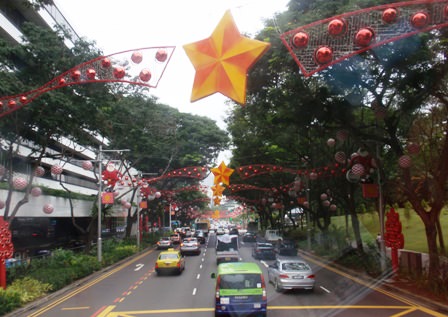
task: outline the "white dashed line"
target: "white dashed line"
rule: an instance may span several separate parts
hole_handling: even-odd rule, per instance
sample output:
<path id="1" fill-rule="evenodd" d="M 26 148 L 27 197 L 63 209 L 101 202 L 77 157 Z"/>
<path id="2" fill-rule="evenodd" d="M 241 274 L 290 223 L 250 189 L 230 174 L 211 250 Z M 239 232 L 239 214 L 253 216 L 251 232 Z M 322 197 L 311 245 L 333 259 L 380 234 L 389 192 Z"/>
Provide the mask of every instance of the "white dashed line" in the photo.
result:
<path id="1" fill-rule="evenodd" d="M 328 293 L 331 293 L 331 291 L 322 286 L 320 286 L 321 289 Z"/>
<path id="2" fill-rule="evenodd" d="M 259 261 L 266 267 L 268 267 L 268 264 L 263 260 Z"/>
<path id="3" fill-rule="evenodd" d="M 194 295 L 192 296 L 196 295 L 197 289 L 195 288 L 194 287 L 192 295 Z"/>
<path id="4" fill-rule="evenodd" d="M 198 273 L 196 278 L 199 279 L 200 277 L 200 273 L 199 275 Z"/>
<path id="5" fill-rule="evenodd" d="M 202 263 L 199 268 L 202 269 L 203 265 L 202 267 Z"/>

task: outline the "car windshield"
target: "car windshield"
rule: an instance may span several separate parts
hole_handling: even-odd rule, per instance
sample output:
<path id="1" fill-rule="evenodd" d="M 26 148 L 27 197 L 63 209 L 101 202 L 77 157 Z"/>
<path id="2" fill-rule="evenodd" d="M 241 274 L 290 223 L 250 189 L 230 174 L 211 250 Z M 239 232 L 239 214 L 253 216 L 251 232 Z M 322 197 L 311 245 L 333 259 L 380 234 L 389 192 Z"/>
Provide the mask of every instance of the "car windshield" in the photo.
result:
<path id="1" fill-rule="evenodd" d="M 222 289 L 239 289 L 256 288 L 260 288 L 262 284 L 261 278 L 260 274 L 224 274 L 220 276 L 219 287 Z"/>
<path id="2" fill-rule="evenodd" d="M 160 260 L 173 259 L 178 259 L 178 255 L 173 253 L 170 253 L 166 254 L 161 254 L 159 257 Z"/>
<path id="3" fill-rule="evenodd" d="M 285 262 L 287 263 L 282 263 L 281 268 L 284 271 L 306 271 L 310 270 L 310 268 L 306 263 L 300 262 Z"/>

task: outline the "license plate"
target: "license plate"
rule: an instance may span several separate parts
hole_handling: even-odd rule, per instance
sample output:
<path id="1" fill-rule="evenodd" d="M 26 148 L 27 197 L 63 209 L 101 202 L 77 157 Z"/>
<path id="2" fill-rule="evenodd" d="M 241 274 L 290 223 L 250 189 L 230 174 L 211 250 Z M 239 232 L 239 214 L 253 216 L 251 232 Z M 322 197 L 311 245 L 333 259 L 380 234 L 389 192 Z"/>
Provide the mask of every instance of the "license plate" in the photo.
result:
<path id="1" fill-rule="evenodd" d="M 303 279 L 304 277 L 300 275 L 297 275 L 293 276 L 293 279 Z"/>
<path id="2" fill-rule="evenodd" d="M 226 257 L 225 260 L 226 261 L 230 261 L 232 259 L 230 257 Z"/>

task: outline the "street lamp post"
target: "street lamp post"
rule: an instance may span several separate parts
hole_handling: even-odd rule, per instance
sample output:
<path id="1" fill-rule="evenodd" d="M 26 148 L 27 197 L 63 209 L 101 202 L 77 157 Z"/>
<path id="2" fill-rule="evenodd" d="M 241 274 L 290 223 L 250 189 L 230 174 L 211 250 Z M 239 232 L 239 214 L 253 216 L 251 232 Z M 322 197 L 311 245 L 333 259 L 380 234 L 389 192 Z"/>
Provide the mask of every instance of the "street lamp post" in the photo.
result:
<path id="1" fill-rule="evenodd" d="M 102 227 L 101 229 L 102 224 L 101 220 L 102 206 L 102 153 L 105 152 L 121 152 L 130 151 L 129 149 L 117 150 L 104 150 L 102 149 L 102 145 L 100 145 L 99 148 L 98 158 L 99 166 L 99 184 L 98 207 L 98 220 L 97 227 L 98 225 L 97 236 L 97 254 L 98 262 L 102 262 Z"/>

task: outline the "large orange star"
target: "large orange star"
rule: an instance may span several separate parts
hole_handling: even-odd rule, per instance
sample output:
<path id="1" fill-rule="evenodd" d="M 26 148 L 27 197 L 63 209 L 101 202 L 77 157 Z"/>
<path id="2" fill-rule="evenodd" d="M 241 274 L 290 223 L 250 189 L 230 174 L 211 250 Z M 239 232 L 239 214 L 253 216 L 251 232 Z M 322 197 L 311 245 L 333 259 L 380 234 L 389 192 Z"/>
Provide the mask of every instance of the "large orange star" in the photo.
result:
<path id="1" fill-rule="evenodd" d="M 210 170 L 215 176 L 214 180 L 214 184 L 217 184 L 222 183 L 228 185 L 229 185 L 229 179 L 231 175 L 234 171 L 234 169 L 228 168 L 224 162 L 220 162 L 222 163 L 217 167 L 210 169 Z"/>
<path id="2" fill-rule="evenodd" d="M 196 71 L 191 98 L 191 102 L 193 102 L 218 92 L 232 99 L 243 106 L 246 101 L 246 92 L 247 72 L 255 63 L 269 48 L 271 44 L 241 36 L 236 26 L 230 11 L 227 11 L 209 38 L 183 46 L 185 51 L 193 65 Z"/>
<path id="3" fill-rule="evenodd" d="M 221 184 L 217 184 L 212 186 L 211 187 L 211 188 L 213 192 L 213 196 L 222 196 L 222 194 L 225 189 L 226 188 L 220 185 Z"/>

